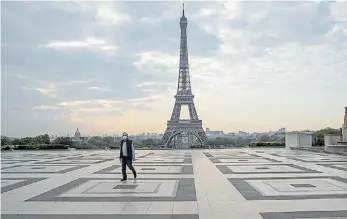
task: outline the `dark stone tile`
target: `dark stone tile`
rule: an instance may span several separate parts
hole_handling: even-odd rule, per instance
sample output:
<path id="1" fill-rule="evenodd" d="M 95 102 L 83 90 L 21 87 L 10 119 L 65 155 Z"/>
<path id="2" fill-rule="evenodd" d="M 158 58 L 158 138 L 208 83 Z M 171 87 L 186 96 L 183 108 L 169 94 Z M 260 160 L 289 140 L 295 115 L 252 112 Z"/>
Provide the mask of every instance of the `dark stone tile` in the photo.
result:
<path id="1" fill-rule="evenodd" d="M 289 212 L 272 212 L 260 213 L 263 219 L 290 219 L 301 218 L 299 219 L 308 218 L 312 218 L 316 219 L 321 218 L 343 218 L 347 217 L 347 210 L 343 210 L 339 211 L 309 211 Z"/>
<path id="2" fill-rule="evenodd" d="M 318 164 L 316 165 L 321 165 L 322 166 L 331 168 L 341 170 L 347 171 L 347 165 L 346 166 L 344 167 L 338 167 L 333 165 L 339 165 L 338 163 L 336 164 Z M 340 163 L 340 164 L 344 164 L 344 163 Z M 347 163 L 346 161 L 346 165 Z"/>
<path id="3" fill-rule="evenodd" d="M 107 214 L 74 214 L 70 215 L 64 214 L 59 215 L 55 214 L 2 214 L 1 217 L 3 219 L 58 219 L 199 219 L 199 216 L 196 214 L 111 214 L 113 215 Z"/>
<path id="4" fill-rule="evenodd" d="M 46 165 L 51 164 L 71 164 L 96 164 L 103 163 L 108 161 L 112 161 L 114 159 L 105 159 L 101 160 L 89 158 L 88 159 L 78 158 L 80 157 L 76 157 L 72 158 L 67 158 L 60 160 L 46 161 L 42 161 L 34 163 L 35 164 L 42 164 Z"/>
<path id="5" fill-rule="evenodd" d="M 11 185 L 5 186 L 1 188 L 1 193 L 3 193 L 19 188 L 35 183 L 44 180 L 48 178 L 2 178 L 2 180 L 24 180 L 26 181 L 19 182 Z"/>
<path id="6" fill-rule="evenodd" d="M 75 170 L 81 169 L 90 166 L 88 165 L 70 165 L 58 164 L 54 165 L 50 164 L 41 164 L 42 167 L 37 166 L 23 165 L 19 165 L 3 168 L 3 170 L 10 170 L 11 168 L 24 167 L 28 167 L 32 169 L 36 169 L 39 171 L 35 172 L 17 172 L 19 171 L 13 172 L 7 171 L 3 173 L 10 174 L 43 174 L 41 173 L 48 174 L 62 174 L 74 171 Z M 38 170 L 42 169 L 46 169 L 44 168 L 49 166 L 55 167 L 59 167 L 68 166 L 68 168 L 62 170 L 46 172 L 47 171 L 41 172 Z"/>
<path id="7" fill-rule="evenodd" d="M 118 185 L 113 188 L 114 189 L 134 189 L 139 185 Z"/>
<path id="8" fill-rule="evenodd" d="M 292 186 L 296 188 L 315 188 L 316 186 L 309 184 L 289 184 Z"/>
<path id="9" fill-rule="evenodd" d="M 177 188 L 176 196 L 161 197 L 145 196 L 145 195 L 140 197 L 130 196 L 112 197 L 104 196 L 103 197 L 101 193 L 100 196 L 93 196 L 93 198 L 87 197 L 59 197 L 59 195 L 64 193 L 85 183 L 91 180 L 114 180 L 118 182 L 119 178 L 80 178 L 73 181 L 51 190 L 41 194 L 25 201 L 40 201 L 47 202 L 45 201 L 62 202 L 152 202 L 159 201 L 157 202 L 168 201 L 196 201 L 196 194 L 194 180 L 193 178 L 149 178 L 141 179 L 141 181 L 152 180 L 156 180 L 160 183 L 164 180 L 179 180 Z"/>
<path id="10" fill-rule="evenodd" d="M 141 168 L 141 170 L 155 170 L 155 168 Z"/>

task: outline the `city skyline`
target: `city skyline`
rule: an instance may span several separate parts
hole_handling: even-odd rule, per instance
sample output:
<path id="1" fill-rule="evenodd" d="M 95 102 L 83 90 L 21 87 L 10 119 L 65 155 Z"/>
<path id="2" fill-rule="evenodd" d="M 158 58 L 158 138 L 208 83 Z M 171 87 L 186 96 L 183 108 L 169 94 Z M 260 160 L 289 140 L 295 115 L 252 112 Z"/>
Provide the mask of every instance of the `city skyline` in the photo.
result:
<path id="1" fill-rule="evenodd" d="M 2 134 L 10 136 L 30 136 L 46 133 L 64 134 L 79 127 L 82 133 L 97 135 L 104 133 L 122 133 L 163 132 L 173 107 L 173 97 L 177 87 L 181 6 L 180 2 L 1 2 L 2 8 L 2 130 Z M 189 24 L 188 33 L 188 45 L 191 80 L 195 104 L 203 121 L 203 129 L 234 131 L 269 131 L 284 127 L 288 130 L 316 129 L 341 126 L 347 99 L 347 50 L 347 2 L 187 2 L 185 8 Z M 188 117 L 187 112 L 183 112 L 183 117 Z"/>

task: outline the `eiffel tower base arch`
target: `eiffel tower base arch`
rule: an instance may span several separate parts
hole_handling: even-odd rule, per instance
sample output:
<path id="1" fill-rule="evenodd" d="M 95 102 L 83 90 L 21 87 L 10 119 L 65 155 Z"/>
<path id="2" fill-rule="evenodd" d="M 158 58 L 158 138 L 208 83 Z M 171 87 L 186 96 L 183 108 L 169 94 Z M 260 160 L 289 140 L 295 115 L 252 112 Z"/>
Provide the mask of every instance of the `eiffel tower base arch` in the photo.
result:
<path id="1" fill-rule="evenodd" d="M 193 141 L 193 137 L 195 137 L 198 141 L 198 145 L 202 146 L 206 143 L 207 137 L 202 127 L 202 121 L 200 120 L 193 121 L 191 120 L 179 120 L 177 121 L 168 121 L 166 130 L 161 141 L 161 145 L 162 145 L 166 148 L 170 146 L 172 142 L 172 140 L 176 137 L 184 137 L 188 138 L 188 143 L 190 146 L 195 145 Z M 174 148 L 180 148 L 181 146 L 177 144 L 176 143 Z"/>

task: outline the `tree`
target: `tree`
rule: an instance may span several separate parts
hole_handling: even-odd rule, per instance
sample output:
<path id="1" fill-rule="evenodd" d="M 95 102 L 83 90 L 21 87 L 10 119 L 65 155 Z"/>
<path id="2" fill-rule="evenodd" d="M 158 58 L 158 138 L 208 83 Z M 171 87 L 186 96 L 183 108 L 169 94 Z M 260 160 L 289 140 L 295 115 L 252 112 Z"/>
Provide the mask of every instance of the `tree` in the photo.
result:
<path id="1" fill-rule="evenodd" d="M 10 138 L 9 138 L 5 136 L 1 136 L 1 146 L 7 145 L 11 144 L 11 142 Z"/>
<path id="2" fill-rule="evenodd" d="M 106 137 L 104 137 L 103 140 L 106 145 L 106 146 L 110 147 L 115 145 L 115 141 L 114 137 L 108 136 Z"/>
<path id="3" fill-rule="evenodd" d="M 285 141 L 285 137 L 283 136 L 284 137 L 280 137 L 278 140 L 278 142 L 280 142 L 284 143 Z"/>
<path id="4" fill-rule="evenodd" d="M 35 143 L 42 144 L 50 144 L 50 139 L 48 134 L 43 134 L 45 135 L 40 135 L 36 136 L 33 140 Z"/>
<path id="5" fill-rule="evenodd" d="M 244 138 L 238 137 L 236 140 L 236 146 L 243 146 L 248 145 L 251 141 L 252 140 L 248 138 Z"/>
<path id="6" fill-rule="evenodd" d="M 21 143 L 20 145 L 28 145 L 33 144 L 33 138 L 29 137 L 23 137 L 25 138 L 21 138 L 20 144 Z"/>
<path id="7" fill-rule="evenodd" d="M 147 138 L 149 139 L 142 140 L 141 145 L 146 146 L 151 145 L 155 145 L 156 142 L 155 141 L 153 138 Z"/>
<path id="8" fill-rule="evenodd" d="M 329 127 L 322 129 L 315 132 L 314 132 L 313 136 L 319 138 L 324 138 L 324 134 L 330 134 L 339 135 L 341 134 L 341 130 L 340 129 L 336 129 Z"/>
<path id="9" fill-rule="evenodd" d="M 215 139 L 208 139 L 207 143 L 205 144 L 210 145 L 216 145 L 235 146 L 241 146 L 249 143 L 251 141 L 248 139 L 244 139 L 239 137 L 239 138 L 216 137 Z"/>
<path id="10" fill-rule="evenodd" d="M 102 137 L 98 136 L 94 136 L 90 138 L 87 143 L 90 145 L 92 146 L 90 147 L 95 147 L 99 148 L 106 147 L 107 145 L 107 144 Z"/>
<path id="11" fill-rule="evenodd" d="M 270 137 L 267 135 L 261 135 L 259 139 L 259 142 L 269 142 L 270 141 Z"/>
<path id="12" fill-rule="evenodd" d="M 14 145 L 22 145 L 22 140 L 18 138 L 17 138 L 13 140 L 12 143 Z"/>
<path id="13" fill-rule="evenodd" d="M 72 146 L 73 144 L 72 140 L 68 137 L 59 137 L 55 139 L 54 142 L 56 144 L 60 144 Z"/>

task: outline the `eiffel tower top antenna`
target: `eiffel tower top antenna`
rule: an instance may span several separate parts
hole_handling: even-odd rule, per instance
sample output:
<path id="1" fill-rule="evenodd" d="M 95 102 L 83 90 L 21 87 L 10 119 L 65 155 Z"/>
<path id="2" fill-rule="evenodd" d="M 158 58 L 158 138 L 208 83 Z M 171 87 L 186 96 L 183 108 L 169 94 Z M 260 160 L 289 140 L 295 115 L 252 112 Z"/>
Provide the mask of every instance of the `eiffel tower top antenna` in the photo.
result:
<path id="1" fill-rule="evenodd" d="M 184 3 L 182 3 L 183 8 L 182 17 L 185 17 L 184 8 Z"/>

